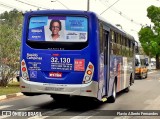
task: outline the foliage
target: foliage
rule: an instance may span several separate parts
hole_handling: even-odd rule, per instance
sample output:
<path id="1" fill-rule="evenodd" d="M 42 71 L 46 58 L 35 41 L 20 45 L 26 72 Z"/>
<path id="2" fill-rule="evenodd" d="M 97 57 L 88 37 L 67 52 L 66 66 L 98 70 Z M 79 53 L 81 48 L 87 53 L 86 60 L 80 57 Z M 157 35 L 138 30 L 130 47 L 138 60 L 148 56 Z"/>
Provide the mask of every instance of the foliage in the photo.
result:
<path id="1" fill-rule="evenodd" d="M 19 83 L 20 82 L 11 82 L 5 87 L 0 87 L 0 96 L 3 95 L 16 93 L 20 92 Z"/>
<path id="2" fill-rule="evenodd" d="M 2 80 L 0 80 L 0 86 L 6 86 L 11 78 L 14 76 L 16 71 L 18 70 L 19 66 L 19 62 L 20 44 L 21 33 L 22 19 L 23 17 L 21 13 L 16 10 L 13 10 L 9 12 L 4 12 L 4 13 L 0 15 L 0 19 L 1 19 L 5 19 L 3 21 L 1 20 L 0 23 L 0 64 L 2 72 Z"/>
<path id="3" fill-rule="evenodd" d="M 148 56 L 152 57 L 156 57 L 156 67 L 159 68 L 159 63 L 160 49 L 159 51 L 160 47 L 160 7 L 158 7 L 151 5 L 153 6 L 148 7 L 147 10 L 147 15 L 148 17 L 154 25 L 153 27 L 149 26 L 142 27 L 140 31 L 139 32 L 139 41 L 140 41 L 144 51 Z"/>

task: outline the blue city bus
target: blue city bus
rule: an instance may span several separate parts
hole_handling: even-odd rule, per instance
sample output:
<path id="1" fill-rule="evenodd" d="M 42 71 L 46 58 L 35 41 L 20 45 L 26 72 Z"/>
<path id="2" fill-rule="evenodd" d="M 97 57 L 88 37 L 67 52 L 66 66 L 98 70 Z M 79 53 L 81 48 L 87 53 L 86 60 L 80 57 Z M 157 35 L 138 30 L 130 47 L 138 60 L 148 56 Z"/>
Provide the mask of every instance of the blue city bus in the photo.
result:
<path id="1" fill-rule="evenodd" d="M 136 42 L 133 37 L 122 30 L 106 21 L 99 16 L 94 13 L 89 11 L 67 10 L 42 10 L 38 11 L 31 11 L 24 14 L 24 18 L 22 38 L 21 57 L 21 62 L 20 85 L 21 91 L 24 95 L 31 96 L 39 94 L 50 94 L 55 100 L 59 100 L 63 101 L 70 96 L 79 96 L 92 97 L 101 101 L 106 101 L 115 102 L 116 97 L 116 93 L 122 91 L 122 90 L 129 91 L 129 87 L 134 83 L 135 47 Z M 57 39 L 53 38 L 57 36 Z"/>

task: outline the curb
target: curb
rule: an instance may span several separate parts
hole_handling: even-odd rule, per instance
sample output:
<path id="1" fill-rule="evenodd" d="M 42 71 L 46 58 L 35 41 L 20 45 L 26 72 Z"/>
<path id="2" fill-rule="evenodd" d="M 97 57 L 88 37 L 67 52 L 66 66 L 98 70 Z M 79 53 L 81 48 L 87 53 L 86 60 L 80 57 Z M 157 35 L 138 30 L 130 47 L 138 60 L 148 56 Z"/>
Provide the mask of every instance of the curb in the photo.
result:
<path id="1" fill-rule="evenodd" d="M 24 94 L 20 92 L 18 93 L 17 93 L 5 95 L 0 96 L 0 101 L 6 99 L 13 98 L 18 96 L 22 96 Z"/>

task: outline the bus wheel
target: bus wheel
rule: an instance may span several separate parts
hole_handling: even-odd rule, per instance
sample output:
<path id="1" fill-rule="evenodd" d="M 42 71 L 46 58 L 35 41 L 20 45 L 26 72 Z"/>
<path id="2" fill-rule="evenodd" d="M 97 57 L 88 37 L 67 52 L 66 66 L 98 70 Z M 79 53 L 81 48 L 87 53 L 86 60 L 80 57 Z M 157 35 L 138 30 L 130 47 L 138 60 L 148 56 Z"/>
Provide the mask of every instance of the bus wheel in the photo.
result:
<path id="1" fill-rule="evenodd" d="M 123 90 L 126 92 L 126 93 L 130 91 L 131 82 L 130 84 L 129 82 L 129 86 Z M 131 80 L 130 79 L 130 81 L 131 81 Z"/>
<path id="2" fill-rule="evenodd" d="M 71 96 L 67 95 L 63 95 L 53 94 L 55 95 L 51 95 L 51 96 L 55 101 L 60 102 L 66 102 L 69 98 Z"/>
<path id="3" fill-rule="evenodd" d="M 130 86 L 128 87 L 124 90 L 126 93 L 129 92 L 130 88 Z"/>
<path id="4" fill-rule="evenodd" d="M 108 99 L 109 104 L 110 103 L 114 103 L 116 99 L 116 82 L 114 82 L 112 94 Z"/>

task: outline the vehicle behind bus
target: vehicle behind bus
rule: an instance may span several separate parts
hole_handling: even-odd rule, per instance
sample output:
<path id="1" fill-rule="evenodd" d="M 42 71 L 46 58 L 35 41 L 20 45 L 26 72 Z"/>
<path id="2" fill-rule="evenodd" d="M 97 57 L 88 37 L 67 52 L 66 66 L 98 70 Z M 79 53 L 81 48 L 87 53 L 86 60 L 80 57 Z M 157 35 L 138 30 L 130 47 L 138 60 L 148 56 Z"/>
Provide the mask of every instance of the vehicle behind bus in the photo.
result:
<path id="1" fill-rule="evenodd" d="M 135 77 L 137 78 L 144 79 L 142 78 L 147 78 L 148 74 L 148 70 L 147 65 L 148 67 L 148 62 L 146 61 L 146 57 L 143 55 L 136 55 L 135 64 L 136 68 L 135 66 Z"/>

